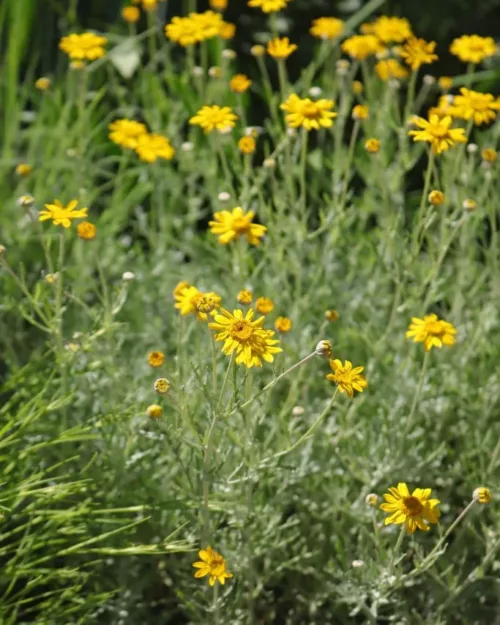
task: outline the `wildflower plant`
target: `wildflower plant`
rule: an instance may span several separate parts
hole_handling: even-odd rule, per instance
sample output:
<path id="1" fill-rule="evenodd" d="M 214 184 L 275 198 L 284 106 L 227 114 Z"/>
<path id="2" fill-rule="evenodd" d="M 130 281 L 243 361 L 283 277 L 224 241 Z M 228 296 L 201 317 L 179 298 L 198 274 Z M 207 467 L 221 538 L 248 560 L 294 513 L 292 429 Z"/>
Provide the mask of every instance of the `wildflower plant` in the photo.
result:
<path id="1" fill-rule="evenodd" d="M 286 12 L 296 0 L 246 0 L 253 38 L 246 48 L 231 41 L 243 24 L 225 22 L 237 3 L 212 0 L 203 13 L 191 2 L 182 15 L 158 0 L 138 0 L 125 6 L 108 32 L 82 31 L 70 10 L 60 45 L 61 62 L 45 81 L 28 71 L 24 85 L 3 80 L 0 91 L 5 110 L 1 229 L 0 405 L 0 621 L 5 622 L 160 622 L 227 623 L 405 622 L 417 613 L 422 623 L 495 622 L 499 604 L 491 585 L 499 556 L 497 496 L 500 455 L 497 395 L 500 328 L 498 321 L 498 97 L 475 66 L 495 62 L 495 39 L 472 34 L 436 43 L 402 16 L 380 15 L 381 0 L 363 3 L 358 12 L 307 18 L 304 38 L 297 37 Z M 465 73 L 440 79 L 435 68 L 448 48 Z M 8 47 L 10 75 L 17 62 L 17 45 Z"/>

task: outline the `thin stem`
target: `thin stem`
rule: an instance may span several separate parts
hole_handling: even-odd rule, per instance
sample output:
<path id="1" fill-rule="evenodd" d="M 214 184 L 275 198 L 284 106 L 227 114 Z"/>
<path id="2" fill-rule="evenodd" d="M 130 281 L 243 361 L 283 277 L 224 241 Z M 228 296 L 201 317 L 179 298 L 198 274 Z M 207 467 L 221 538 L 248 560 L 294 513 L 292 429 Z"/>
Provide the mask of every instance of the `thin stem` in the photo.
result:
<path id="1" fill-rule="evenodd" d="M 360 126 L 359 120 L 355 120 L 349 144 L 347 157 L 344 170 L 344 177 L 340 199 L 339 204 L 341 211 L 343 208 L 348 188 L 349 180 L 349 174 L 350 168 L 352 161 L 357 138 Z"/>
<path id="2" fill-rule="evenodd" d="M 404 439 L 409 432 L 413 423 L 413 421 L 416 409 L 421 393 L 425 379 L 426 372 L 429 360 L 430 355 L 430 351 L 426 351 L 423 362 L 420 377 L 416 391 L 413 400 L 411 408 L 410 413 L 406 422 L 404 433 Z"/>
<path id="3" fill-rule="evenodd" d="M 417 222 L 414 228 L 413 239 L 413 247 L 415 255 L 418 251 L 419 243 L 419 236 L 421 228 L 421 223 L 423 216 L 428 194 L 429 192 L 431 178 L 434 162 L 434 152 L 431 150 L 429 154 L 427 170 L 425 176 L 424 186 L 417 217 Z"/>
<path id="4" fill-rule="evenodd" d="M 219 603 L 218 596 L 219 590 L 217 580 L 214 585 L 213 600 L 214 623 L 214 625 L 219 625 L 220 620 L 219 619 Z"/>
<path id="5" fill-rule="evenodd" d="M 391 572 L 394 568 L 394 566 L 397 555 L 400 551 L 403 540 L 406 532 L 406 528 L 405 524 L 403 524 L 400 531 L 397 541 L 392 554 L 390 566 L 390 568 Z"/>
<path id="6" fill-rule="evenodd" d="M 306 181 L 307 159 L 308 137 L 308 131 L 304 128 L 302 131 L 301 159 L 300 166 L 300 190 L 301 204 L 303 208 L 303 214 L 305 214 L 306 202 Z"/>

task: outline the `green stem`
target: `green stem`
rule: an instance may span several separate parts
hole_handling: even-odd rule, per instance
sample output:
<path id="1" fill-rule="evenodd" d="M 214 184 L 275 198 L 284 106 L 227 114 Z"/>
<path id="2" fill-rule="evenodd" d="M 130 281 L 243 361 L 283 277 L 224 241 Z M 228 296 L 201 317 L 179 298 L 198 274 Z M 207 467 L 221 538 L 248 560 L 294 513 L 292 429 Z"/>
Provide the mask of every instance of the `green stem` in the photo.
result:
<path id="1" fill-rule="evenodd" d="M 307 130 L 303 127 L 302 132 L 301 157 L 300 168 L 300 189 L 301 205 L 303 210 L 303 214 L 305 217 L 306 209 L 306 181 L 307 159 L 308 138 L 309 134 Z"/>
<path id="2" fill-rule="evenodd" d="M 349 144 L 347 157 L 344 170 L 344 178 L 340 197 L 339 206 L 339 210 L 342 211 L 345 201 L 348 189 L 350 168 L 353 159 L 354 151 L 359 130 L 360 126 L 359 120 L 355 120 Z"/>
<path id="3" fill-rule="evenodd" d="M 426 171 L 424 183 L 424 187 L 417 216 L 417 222 L 414 227 L 413 238 L 413 251 L 415 255 L 418 253 L 419 247 L 419 237 L 422 225 L 421 223 L 423 219 L 425 206 L 426 206 L 427 198 L 429 191 L 432 172 L 434 164 L 434 160 L 435 156 L 433 151 L 431 150 L 429 154 L 427 170 Z"/>
<path id="4" fill-rule="evenodd" d="M 394 568 L 395 561 L 398 554 L 399 554 L 404 537 L 406 532 L 406 528 L 405 524 L 403 524 L 400 531 L 397 541 L 392 554 L 390 566 L 390 568 L 391 572 Z"/>
<path id="5" fill-rule="evenodd" d="M 424 382 L 430 356 L 430 351 L 426 351 L 423 362 L 419 380 L 418 384 L 413 400 L 411 408 L 410 413 L 406 422 L 403 435 L 404 440 L 411 429 L 417 405 L 420 397 Z"/>

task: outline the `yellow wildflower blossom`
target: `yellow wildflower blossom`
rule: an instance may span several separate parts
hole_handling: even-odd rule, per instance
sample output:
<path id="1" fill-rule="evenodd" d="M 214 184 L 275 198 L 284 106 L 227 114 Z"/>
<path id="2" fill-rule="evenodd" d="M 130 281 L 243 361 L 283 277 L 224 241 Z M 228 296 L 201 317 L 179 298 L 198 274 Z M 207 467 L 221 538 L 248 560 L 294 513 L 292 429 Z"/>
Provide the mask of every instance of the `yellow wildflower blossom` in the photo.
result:
<path id="1" fill-rule="evenodd" d="M 67 54 L 71 59 L 82 60 L 95 60 L 104 56 L 107 53 L 104 47 L 107 43 L 107 38 L 90 32 L 80 34 L 71 34 L 62 38 L 59 44 L 59 48 Z"/>
<path id="2" fill-rule="evenodd" d="M 200 561 L 193 563 L 193 567 L 198 569 L 194 575 L 195 578 L 201 578 L 209 575 L 209 585 L 214 586 L 215 582 L 219 581 L 220 584 L 224 585 L 226 580 L 231 578 L 234 576 L 227 571 L 225 559 L 218 553 L 209 546 L 207 546 L 205 550 L 200 550 L 198 556 L 199 554 Z"/>
<path id="3" fill-rule="evenodd" d="M 289 57 L 297 48 L 297 44 L 291 44 L 288 37 L 279 38 L 279 37 L 269 41 L 267 45 L 267 53 L 272 57 L 276 59 L 285 59 Z"/>
<path id="4" fill-rule="evenodd" d="M 274 304 L 270 298 L 263 297 L 259 297 L 255 302 L 255 308 L 257 312 L 264 315 L 268 314 L 274 310 Z"/>
<path id="5" fill-rule="evenodd" d="M 86 208 L 75 210 L 78 204 L 78 200 L 71 200 L 65 208 L 60 201 L 56 199 L 53 204 L 45 204 L 45 209 L 40 211 L 38 221 L 42 222 L 48 220 L 52 220 L 53 225 L 60 225 L 65 228 L 69 228 L 73 219 L 77 219 L 86 218 L 88 209 Z"/>
<path id="6" fill-rule="evenodd" d="M 235 121 L 239 118 L 232 111 L 231 107 L 221 107 L 217 105 L 205 105 L 188 122 L 193 125 L 199 125 L 207 134 L 215 130 L 219 131 L 225 131 L 234 127 L 235 125 Z"/>
<path id="7" fill-rule="evenodd" d="M 290 331 L 292 327 L 292 320 L 287 317 L 283 317 L 281 316 L 276 319 L 275 324 L 275 328 L 278 332 L 282 333 L 286 333 Z"/>
<path id="8" fill-rule="evenodd" d="M 495 55 L 497 51 L 497 47 L 492 37 L 482 37 L 474 34 L 472 35 L 464 35 L 458 38 L 454 39 L 450 46 L 450 52 L 464 62 L 469 63 L 479 63 L 489 57 Z"/>
<path id="9" fill-rule="evenodd" d="M 463 87 L 460 90 L 460 95 L 455 95 L 453 103 L 454 109 L 453 116 L 467 120 L 473 120 L 475 125 L 481 125 L 493 121 L 496 117 L 500 108 L 500 98 L 495 98 L 492 94 L 473 91 Z"/>
<path id="10" fill-rule="evenodd" d="M 175 155 L 175 150 L 165 136 L 157 134 L 142 134 L 137 139 L 137 143 L 135 150 L 140 159 L 145 162 L 154 162 L 158 159 L 171 160 Z"/>
<path id="11" fill-rule="evenodd" d="M 440 348 L 443 346 L 451 346 L 455 344 L 456 340 L 455 336 L 457 332 L 454 326 L 449 322 L 439 319 L 436 314 L 425 315 L 423 319 L 414 317 L 408 329 L 405 334 L 406 338 L 411 338 L 415 342 L 423 342 L 426 351 L 430 351 L 434 347 Z"/>
<path id="12" fill-rule="evenodd" d="M 433 190 L 429 193 L 428 198 L 428 200 L 431 205 L 435 206 L 439 206 L 443 204 L 445 200 L 445 197 L 442 191 L 438 190 Z"/>
<path id="13" fill-rule="evenodd" d="M 328 361 L 331 369 L 332 369 L 333 373 L 327 374 L 326 378 L 336 384 L 340 393 L 346 393 L 352 399 L 355 391 L 362 393 L 367 386 L 367 382 L 363 375 L 361 374 L 365 367 L 353 367 L 351 362 L 347 360 L 342 364 L 341 360 L 337 359 Z"/>
<path id="14" fill-rule="evenodd" d="M 486 487 L 477 487 L 473 492 L 473 499 L 479 503 L 484 505 L 485 504 L 489 504 L 492 500 L 492 495 L 490 489 Z"/>
<path id="15" fill-rule="evenodd" d="M 207 320 L 207 314 L 198 310 L 198 302 L 204 297 L 210 297 L 215 303 L 216 308 L 220 305 L 221 299 L 216 293 L 212 292 L 205 293 L 200 291 L 194 286 L 189 285 L 182 289 L 176 289 L 177 292 L 174 291 L 174 298 L 176 299 L 175 308 L 179 310 L 181 315 L 185 316 L 194 312 L 198 320 Z"/>
<path id="16" fill-rule="evenodd" d="M 378 139 L 374 138 L 369 138 L 365 141 L 364 146 L 365 148 L 368 152 L 373 154 L 379 152 L 381 146 L 381 142 Z"/>
<path id="17" fill-rule="evenodd" d="M 108 136 L 110 140 L 116 144 L 129 149 L 135 149 L 137 146 L 139 136 L 147 134 L 147 128 L 145 124 L 133 120 L 125 119 L 119 119 L 109 124 L 108 128 L 110 132 Z"/>
<path id="18" fill-rule="evenodd" d="M 245 74 L 237 74 L 230 79 L 229 85 L 231 90 L 235 93 L 243 93 L 248 90 L 252 83 L 252 80 L 248 78 Z"/>
<path id="19" fill-rule="evenodd" d="M 254 153 L 256 148 L 256 143 L 254 138 L 250 136 L 243 136 L 238 142 L 238 147 L 240 151 L 244 154 L 249 155 Z"/>
<path id="20" fill-rule="evenodd" d="M 77 224 L 77 236 L 84 240 L 93 240 L 96 236 L 97 232 L 97 228 L 93 223 L 86 221 Z"/>
<path id="21" fill-rule="evenodd" d="M 290 0 L 248 0 L 248 6 L 255 8 L 259 8 L 265 13 L 270 13 L 279 11 L 286 7 Z"/>
<path id="22" fill-rule="evenodd" d="M 379 78 L 385 81 L 392 79 L 402 79 L 408 77 L 408 72 L 406 68 L 402 65 L 395 59 L 390 58 L 378 61 L 375 66 L 375 70 Z"/>
<path id="23" fill-rule="evenodd" d="M 137 23 L 140 18 L 140 11 L 138 7 L 134 6 L 127 6 L 122 9 L 121 14 L 122 18 L 129 24 Z"/>
<path id="24" fill-rule="evenodd" d="M 439 154 L 453 146 L 457 143 L 466 143 L 467 139 L 463 128 L 450 128 L 452 121 L 452 116 L 446 116 L 440 119 L 437 115 L 430 115 L 429 121 L 417 116 L 416 115 L 414 122 L 421 130 L 410 130 L 408 134 L 414 137 L 414 141 L 424 141 L 430 143 L 434 153 Z"/>
<path id="25" fill-rule="evenodd" d="M 440 518 L 440 513 L 437 507 L 440 502 L 438 499 L 430 499 L 432 491 L 430 488 L 423 489 L 417 488 L 410 494 L 407 484 L 401 481 L 397 486 L 389 488 L 389 493 L 384 494 L 385 503 L 380 505 L 380 509 L 391 514 L 384 521 L 384 525 L 395 524 L 404 524 L 408 534 L 413 534 L 417 528 L 423 531 L 427 531 L 430 529 L 429 524 L 436 524 Z"/>
<path id="26" fill-rule="evenodd" d="M 316 37 L 325 40 L 334 40 L 342 34 L 344 27 L 344 21 L 340 19 L 332 17 L 321 17 L 313 20 L 309 33 Z"/>
<path id="27" fill-rule="evenodd" d="M 370 25 L 371 27 L 370 32 L 384 43 L 401 43 L 412 36 L 411 26 L 406 18 L 391 17 L 385 16 L 380 16 Z"/>
<path id="28" fill-rule="evenodd" d="M 230 211 L 218 211 L 214 213 L 214 220 L 209 222 L 210 231 L 214 234 L 218 236 L 219 243 L 225 245 L 237 238 L 245 236 L 249 244 L 257 246 L 260 244 L 260 240 L 265 234 L 267 230 L 265 226 L 252 223 L 255 216 L 254 211 L 248 211 L 246 214 L 241 207 L 236 207 Z"/>
<path id="29" fill-rule="evenodd" d="M 286 101 L 279 107 L 287 113 L 285 118 L 287 125 L 293 128 L 302 127 L 308 131 L 314 129 L 318 130 L 323 127 L 328 128 L 333 126 L 333 120 L 338 114 L 330 110 L 334 107 L 334 100 L 321 99 L 313 102 L 310 98 L 301 99 L 295 94 L 291 94 Z"/>
<path id="30" fill-rule="evenodd" d="M 246 305 L 250 305 L 252 302 L 253 295 L 251 291 L 246 289 L 244 289 L 239 292 L 237 296 L 237 299 L 240 304 Z"/>
<path id="31" fill-rule="evenodd" d="M 159 351 L 151 351 L 148 355 L 147 359 L 150 366 L 154 368 L 158 368 L 158 367 L 162 366 L 165 360 L 165 355 L 163 352 Z"/>
<path id="32" fill-rule="evenodd" d="M 363 60 L 370 56 L 372 56 L 385 50 L 385 47 L 377 37 L 368 33 L 367 35 L 355 35 L 345 40 L 342 44 L 341 48 L 343 52 L 356 59 Z"/>
<path id="33" fill-rule="evenodd" d="M 400 56 L 404 59 L 405 63 L 415 70 L 419 69 L 424 64 L 429 64 L 439 59 L 438 57 L 434 52 L 436 45 L 435 41 L 428 42 L 423 39 L 412 37 L 404 44 L 399 53 Z"/>

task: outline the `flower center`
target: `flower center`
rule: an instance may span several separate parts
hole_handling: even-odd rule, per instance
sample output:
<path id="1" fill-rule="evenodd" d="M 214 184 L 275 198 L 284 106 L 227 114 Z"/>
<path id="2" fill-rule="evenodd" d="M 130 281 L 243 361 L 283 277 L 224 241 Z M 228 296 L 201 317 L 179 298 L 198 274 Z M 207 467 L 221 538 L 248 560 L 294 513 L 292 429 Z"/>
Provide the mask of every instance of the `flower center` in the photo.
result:
<path id="1" fill-rule="evenodd" d="M 252 335 L 254 333 L 254 329 L 250 322 L 243 320 L 238 320 L 231 325 L 230 329 L 230 333 L 232 337 L 241 341 L 245 341 L 249 339 Z"/>
<path id="2" fill-rule="evenodd" d="M 243 217 L 237 217 L 239 218 L 234 218 L 232 222 L 232 229 L 238 233 L 242 233 L 248 231 L 249 227 L 249 223 L 248 220 Z"/>
<path id="3" fill-rule="evenodd" d="M 411 496 L 403 499 L 403 505 L 405 514 L 409 516 L 416 516 L 422 513 L 423 508 L 422 504 L 418 498 Z"/>
<path id="4" fill-rule="evenodd" d="M 429 127 L 429 131 L 431 135 L 438 138 L 442 138 L 448 135 L 449 130 L 445 126 L 438 124 L 431 124 Z"/>
<path id="5" fill-rule="evenodd" d="M 314 102 L 307 102 L 302 105 L 301 112 L 304 117 L 308 119 L 318 119 L 321 115 L 320 111 L 317 106 Z"/>
<path id="6" fill-rule="evenodd" d="M 426 327 L 426 330 L 428 334 L 435 336 L 439 336 L 443 333 L 441 324 L 438 320 L 437 322 L 429 322 Z"/>

